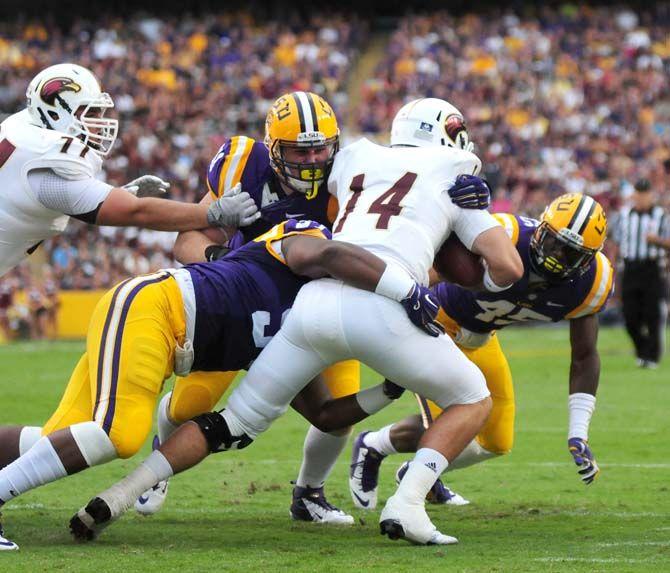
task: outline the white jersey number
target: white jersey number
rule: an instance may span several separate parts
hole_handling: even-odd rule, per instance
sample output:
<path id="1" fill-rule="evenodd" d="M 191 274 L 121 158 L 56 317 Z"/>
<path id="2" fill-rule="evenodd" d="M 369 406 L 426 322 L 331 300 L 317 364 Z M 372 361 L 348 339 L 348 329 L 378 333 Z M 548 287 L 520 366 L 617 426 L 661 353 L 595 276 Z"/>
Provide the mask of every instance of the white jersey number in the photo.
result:
<path id="1" fill-rule="evenodd" d="M 527 308 L 523 307 L 519 308 L 516 304 L 504 300 L 494 301 L 488 301 L 476 300 L 477 304 L 485 311 L 476 315 L 475 319 L 500 327 L 524 321 L 551 321 L 551 318 Z M 513 312 L 518 308 L 518 312 Z"/>

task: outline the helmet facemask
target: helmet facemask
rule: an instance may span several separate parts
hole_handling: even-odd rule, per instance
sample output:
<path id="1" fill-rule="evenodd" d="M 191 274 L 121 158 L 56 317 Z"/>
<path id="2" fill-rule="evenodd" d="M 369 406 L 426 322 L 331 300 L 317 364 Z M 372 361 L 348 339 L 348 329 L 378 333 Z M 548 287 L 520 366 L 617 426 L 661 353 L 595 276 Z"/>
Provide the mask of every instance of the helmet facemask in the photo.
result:
<path id="1" fill-rule="evenodd" d="M 270 154 L 272 166 L 282 182 L 294 191 L 305 194 L 311 200 L 317 193 L 320 187 L 327 179 L 333 164 L 335 155 L 339 148 L 339 137 L 335 136 L 327 139 L 321 134 L 310 133 L 312 134 L 299 134 L 297 142 L 278 139 L 271 143 Z M 328 150 L 326 159 L 316 162 L 300 162 L 286 158 L 286 152 L 290 150 L 297 150 L 300 149 Z"/>
<path id="2" fill-rule="evenodd" d="M 536 229 L 530 241 L 530 259 L 534 271 L 543 278 L 551 282 L 557 282 L 573 276 L 578 276 L 587 271 L 592 260 L 598 251 L 581 246 L 583 242 L 582 237 L 566 228 L 556 231 L 545 220 Z"/>
<path id="3" fill-rule="evenodd" d="M 97 97 L 80 107 L 74 115 L 68 131 L 83 141 L 85 145 L 90 147 L 101 156 L 105 156 L 109 154 L 118 134 L 118 120 L 104 117 L 106 110 L 115 107 L 109 94 L 103 92 Z"/>

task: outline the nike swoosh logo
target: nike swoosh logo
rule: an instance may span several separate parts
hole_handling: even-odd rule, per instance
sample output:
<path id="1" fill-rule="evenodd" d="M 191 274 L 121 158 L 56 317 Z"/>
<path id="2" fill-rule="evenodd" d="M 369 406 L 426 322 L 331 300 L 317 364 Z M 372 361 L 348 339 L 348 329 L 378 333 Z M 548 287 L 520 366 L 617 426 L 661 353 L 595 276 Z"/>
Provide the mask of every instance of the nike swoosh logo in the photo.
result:
<path id="1" fill-rule="evenodd" d="M 298 218 L 306 216 L 305 215 L 305 213 L 294 214 L 286 213 L 286 217 L 289 219 L 294 219 Z"/>
<path id="2" fill-rule="evenodd" d="M 146 504 L 149 500 L 149 498 L 147 497 L 140 496 L 138 499 L 139 503 L 142 505 Z"/>
<path id="3" fill-rule="evenodd" d="M 363 507 L 368 507 L 369 505 L 369 499 L 368 501 L 364 501 L 363 499 L 354 492 L 352 490 L 352 493 L 358 501 Z"/>
<path id="4" fill-rule="evenodd" d="M 554 303 L 549 301 L 545 304 L 547 304 L 547 306 L 560 307 L 564 307 L 565 305 L 557 303 Z"/>

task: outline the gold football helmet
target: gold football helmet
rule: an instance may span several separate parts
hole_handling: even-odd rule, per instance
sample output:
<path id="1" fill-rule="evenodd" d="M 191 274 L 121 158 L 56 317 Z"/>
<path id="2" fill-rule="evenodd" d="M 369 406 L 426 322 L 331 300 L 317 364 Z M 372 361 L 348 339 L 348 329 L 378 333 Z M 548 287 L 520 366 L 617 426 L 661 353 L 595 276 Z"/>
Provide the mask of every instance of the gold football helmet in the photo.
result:
<path id="1" fill-rule="evenodd" d="M 541 222 L 531 238 L 530 247 L 531 262 L 535 271 L 547 280 L 558 281 L 586 271 L 597 252 L 601 250 L 606 238 L 607 220 L 601 205 L 591 197 L 577 193 L 561 195 L 547 207 L 542 215 Z"/>
<path id="2" fill-rule="evenodd" d="M 282 182 L 293 190 L 303 193 L 310 199 L 316 195 L 320 186 L 326 181 L 339 146 L 339 130 L 335 113 L 331 107 L 322 97 L 310 92 L 297 91 L 283 95 L 276 100 L 266 117 L 266 128 L 265 143 L 269 150 L 271 165 Z M 307 150 L 312 150 L 316 153 L 309 154 Z"/>

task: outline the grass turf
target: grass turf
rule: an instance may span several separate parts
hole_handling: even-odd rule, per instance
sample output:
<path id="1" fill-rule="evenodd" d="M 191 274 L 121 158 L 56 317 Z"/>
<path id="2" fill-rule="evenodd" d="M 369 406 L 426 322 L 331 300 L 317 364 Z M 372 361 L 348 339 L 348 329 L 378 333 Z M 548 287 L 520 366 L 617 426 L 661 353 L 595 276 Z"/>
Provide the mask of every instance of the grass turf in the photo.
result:
<path id="1" fill-rule="evenodd" d="M 340 571 L 402 571 L 447 568 L 451 571 L 670 571 L 670 454 L 669 442 L 670 364 L 666 361 L 656 372 L 636 369 L 625 335 L 619 330 L 602 330 L 600 348 L 603 364 L 597 411 L 592 424 L 591 442 L 602 469 L 601 477 L 590 488 L 581 485 L 566 448 L 566 404 L 569 345 L 565 328 L 507 330 L 500 336 L 514 372 L 517 400 L 516 445 L 512 454 L 447 476 L 447 483 L 474 502 L 466 507 L 430 507 L 431 518 L 442 531 L 460 537 L 460 545 L 448 547 L 415 547 L 379 536 L 377 513 L 354 510 L 347 491 L 348 449 L 339 461 L 327 486 L 330 501 L 355 515 L 358 524 L 348 528 L 316 526 L 289 521 L 290 481 L 297 475 L 306 423 L 291 411 L 248 450 L 209 457 L 202 465 L 172 480 L 169 499 L 162 513 L 150 519 L 130 513 L 90 545 L 73 544 L 65 527 L 71 515 L 88 499 L 136 466 L 140 458 L 112 463 L 31 492 L 3 508 L 3 519 L 8 535 L 23 547 L 16 553 L 0 553 L 0 571 L 201 571 L 205 570 Z M 26 343 L 0 347 L 0 423 L 41 424 L 55 407 L 84 344 L 80 343 Z M 413 398 L 406 396 L 398 403 L 356 428 L 376 428 L 415 411 Z M 382 464 L 380 504 L 393 492 L 393 474 L 404 457 L 398 455 Z M 365 384 L 377 381 L 374 373 L 364 371 Z"/>

